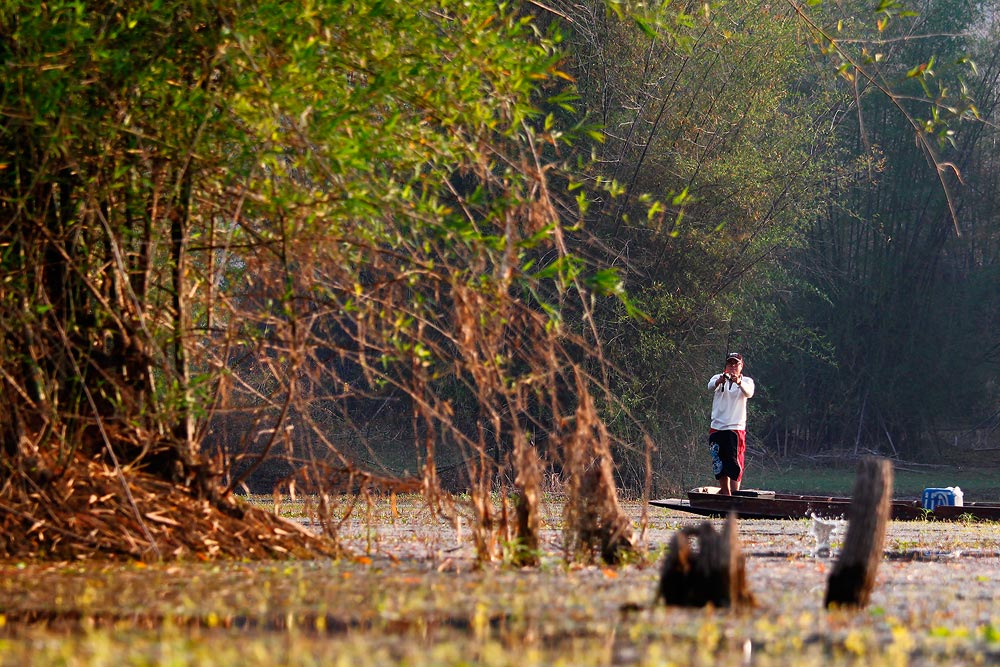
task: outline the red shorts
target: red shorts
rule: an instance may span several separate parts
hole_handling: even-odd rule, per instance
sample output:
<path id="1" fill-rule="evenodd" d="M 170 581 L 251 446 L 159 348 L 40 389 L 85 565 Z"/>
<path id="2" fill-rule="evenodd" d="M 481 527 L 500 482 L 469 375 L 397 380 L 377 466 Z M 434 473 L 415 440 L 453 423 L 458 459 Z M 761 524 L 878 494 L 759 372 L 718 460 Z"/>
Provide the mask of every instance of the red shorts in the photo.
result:
<path id="1" fill-rule="evenodd" d="M 745 468 L 746 430 L 718 430 L 710 428 L 709 440 L 712 447 L 714 468 L 719 470 L 714 474 L 717 479 L 726 476 L 740 483 Z"/>

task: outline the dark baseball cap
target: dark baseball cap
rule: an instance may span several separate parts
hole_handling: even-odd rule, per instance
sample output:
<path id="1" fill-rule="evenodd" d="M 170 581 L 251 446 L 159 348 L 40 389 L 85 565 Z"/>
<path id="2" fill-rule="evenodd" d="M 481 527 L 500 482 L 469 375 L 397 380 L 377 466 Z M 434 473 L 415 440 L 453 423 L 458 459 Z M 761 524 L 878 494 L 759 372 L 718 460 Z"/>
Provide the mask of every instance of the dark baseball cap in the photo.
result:
<path id="1" fill-rule="evenodd" d="M 743 358 L 741 354 L 737 352 L 729 352 L 726 358 L 726 362 L 734 360 L 739 361 L 743 361 Z"/>

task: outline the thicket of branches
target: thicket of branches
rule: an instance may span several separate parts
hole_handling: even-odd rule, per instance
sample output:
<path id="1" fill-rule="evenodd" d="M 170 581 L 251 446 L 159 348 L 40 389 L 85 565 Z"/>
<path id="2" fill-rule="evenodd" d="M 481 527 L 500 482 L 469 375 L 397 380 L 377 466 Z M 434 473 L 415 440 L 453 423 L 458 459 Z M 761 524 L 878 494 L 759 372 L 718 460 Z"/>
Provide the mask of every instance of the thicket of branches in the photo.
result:
<path id="1" fill-rule="evenodd" d="M 586 205 L 560 161 L 566 147 L 587 129 L 555 120 L 570 114 L 554 35 L 506 7 L 445 2 L 426 5 L 320 3 L 307 12 L 297 3 L 160 3 L 123 8 L 115 4 L 17 3 L 3 11 L 2 190 L 3 249 L 0 287 L 2 448 L 0 503 L 7 536 L 0 552 L 82 554 L 110 541 L 95 536 L 109 529 L 132 555 L 181 553 L 175 533 L 157 528 L 188 520 L 135 500 L 151 479 L 164 481 L 225 514 L 249 513 L 231 495 L 251 474 L 279 459 L 286 465 L 275 484 L 317 496 L 316 515 L 335 538 L 339 492 L 420 488 L 444 513 L 469 512 L 480 558 L 498 557 L 506 531 L 512 530 L 524 562 L 536 558 L 540 482 L 547 471 L 557 470 L 570 490 L 565 537 L 569 557 L 615 559 L 634 548 L 630 525 L 617 505 L 608 434 L 591 395 L 600 389 L 600 347 L 593 328 L 563 321 L 567 301 L 586 319 L 596 300 L 622 296 L 615 273 L 593 269 L 568 250 L 566 237 Z M 460 507 L 439 492 L 438 451 L 450 452 L 472 494 Z M 75 523 L 81 507 L 65 487 L 89 488 L 87 512 L 109 511 L 130 518 L 96 527 Z M 502 526 L 492 497 L 499 480 L 515 491 L 510 526 Z M 376 436 L 371 426 L 398 429 L 393 436 Z"/>

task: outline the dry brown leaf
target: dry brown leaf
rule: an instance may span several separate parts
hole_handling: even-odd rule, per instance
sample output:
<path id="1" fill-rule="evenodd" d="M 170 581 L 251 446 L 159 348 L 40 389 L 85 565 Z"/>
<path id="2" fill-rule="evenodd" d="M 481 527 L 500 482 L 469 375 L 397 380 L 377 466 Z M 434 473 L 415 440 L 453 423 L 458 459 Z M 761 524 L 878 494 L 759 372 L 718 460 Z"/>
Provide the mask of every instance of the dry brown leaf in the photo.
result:
<path id="1" fill-rule="evenodd" d="M 149 519 L 156 522 L 172 526 L 180 527 L 182 524 L 173 519 L 156 512 L 147 512 L 144 516 Z"/>

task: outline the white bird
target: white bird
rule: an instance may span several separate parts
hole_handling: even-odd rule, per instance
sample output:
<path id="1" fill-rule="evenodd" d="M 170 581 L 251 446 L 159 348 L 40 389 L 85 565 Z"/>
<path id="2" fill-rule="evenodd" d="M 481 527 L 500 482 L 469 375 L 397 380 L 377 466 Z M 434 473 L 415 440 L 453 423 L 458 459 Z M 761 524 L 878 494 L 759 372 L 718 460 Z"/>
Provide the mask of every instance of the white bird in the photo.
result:
<path id="1" fill-rule="evenodd" d="M 831 554 L 830 539 L 833 531 L 839 523 L 838 521 L 829 521 L 821 518 L 814 514 L 810 513 L 813 522 L 809 533 L 816 539 L 816 545 L 813 551 L 813 555 L 817 557 L 827 557 Z"/>

